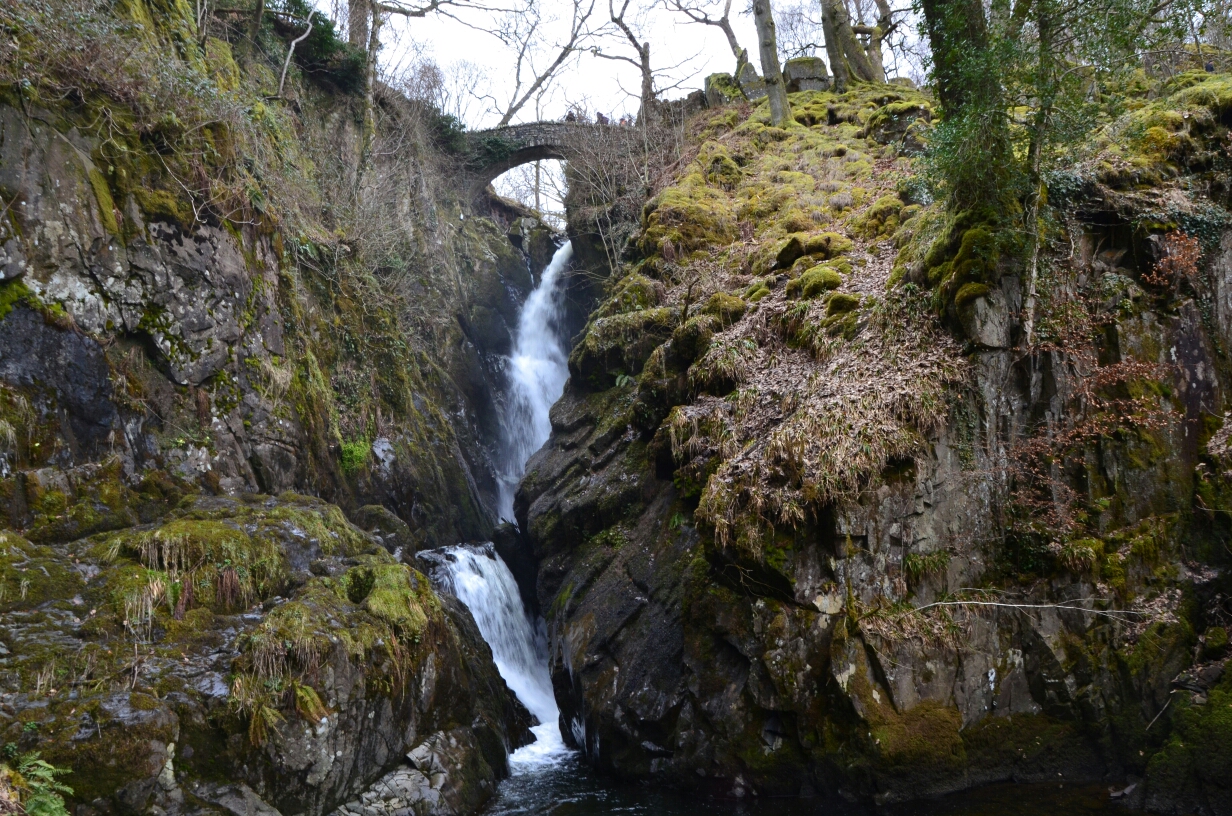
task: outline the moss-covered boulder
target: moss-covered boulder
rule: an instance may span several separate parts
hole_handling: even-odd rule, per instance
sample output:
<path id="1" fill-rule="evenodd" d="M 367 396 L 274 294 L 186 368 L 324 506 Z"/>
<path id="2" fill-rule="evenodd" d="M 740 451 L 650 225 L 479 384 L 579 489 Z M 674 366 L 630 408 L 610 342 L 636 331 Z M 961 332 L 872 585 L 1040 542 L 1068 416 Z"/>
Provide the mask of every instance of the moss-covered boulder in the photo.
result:
<path id="1" fill-rule="evenodd" d="M 584 336 L 574 349 L 569 359 L 570 374 L 580 383 L 585 383 L 589 388 L 601 389 L 613 383 L 620 374 L 632 376 L 640 372 L 644 363 L 654 349 L 669 338 L 678 318 L 676 309 L 654 308 L 640 311 L 633 311 L 596 319 L 589 325 Z"/>
<path id="2" fill-rule="evenodd" d="M 360 792 L 430 733 L 466 722 L 469 762 L 478 763 L 467 795 L 482 802 L 505 769 L 505 747 L 526 740 L 527 716 L 500 679 L 470 616 L 455 601 L 440 598 L 423 575 L 392 558 L 376 539 L 348 523 L 338 506 L 289 494 L 243 498 L 191 497 L 160 521 L 56 545 L 36 546 L 10 532 L 0 533 L 0 646 L 0 691 L 7 703 L 0 713 L 0 741 L 71 770 L 71 804 L 136 812 L 174 808 L 187 799 L 215 805 L 237 795 L 283 810 L 324 814 Z"/>
<path id="3" fill-rule="evenodd" d="M 708 298 L 701 311 L 702 315 L 710 315 L 718 319 L 722 325 L 729 326 L 741 319 L 745 313 L 747 305 L 740 297 L 723 292 L 716 292 Z"/>
<path id="4" fill-rule="evenodd" d="M 842 283 L 842 278 L 837 269 L 830 265 L 818 265 L 809 269 L 798 277 L 788 282 L 786 289 L 787 297 L 801 297 L 807 299 L 816 298 L 827 292 L 838 288 Z"/>

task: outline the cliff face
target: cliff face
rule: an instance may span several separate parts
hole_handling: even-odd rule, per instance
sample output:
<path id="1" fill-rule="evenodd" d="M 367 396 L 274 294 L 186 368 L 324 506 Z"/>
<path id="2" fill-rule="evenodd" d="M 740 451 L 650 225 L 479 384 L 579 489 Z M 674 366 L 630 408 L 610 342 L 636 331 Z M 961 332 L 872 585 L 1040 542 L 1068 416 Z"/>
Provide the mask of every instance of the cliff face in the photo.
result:
<path id="1" fill-rule="evenodd" d="M 416 549 L 488 537 L 495 519 L 496 384 L 532 267 L 547 263 L 555 237 L 532 220 L 478 218 L 447 187 L 449 157 L 429 139 L 433 114 L 384 88 L 369 166 L 360 178 L 357 100 L 340 89 L 344 75 L 291 72 L 284 99 L 275 100 L 287 38 L 270 22 L 260 33 L 260 55 L 236 62 L 225 27 L 202 39 L 185 4 L 136 2 L 107 7 L 67 2 L 6 6 L 0 101 L 0 738 L 6 761 L 31 751 L 68 770 L 78 812 L 323 813 L 395 800 L 424 813 L 474 811 L 505 772 L 505 753 L 528 739 L 528 716 L 501 680 L 467 610 L 435 593 L 411 563 Z"/>
<path id="2" fill-rule="evenodd" d="M 1023 346 L 1024 276 L 1010 236 L 924 201 L 903 153 L 928 135 L 929 102 L 904 88 L 792 95 L 795 126 L 769 128 L 766 110 L 719 109 L 694 121 L 695 159 L 645 208 L 636 253 L 574 347 L 567 393 L 552 411 L 553 438 L 531 462 L 516 505 L 526 542 L 540 562 L 536 594 L 549 624 L 552 672 L 565 730 L 596 766 L 624 776 L 728 795 L 837 795 L 893 802 L 997 780 L 1129 780 L 1132 800 L 1162 812 L 1228 813 L 1229 792 L 1228 551 L 1224 417 L 1232 323 L 1224 123 L 1229 115 L 1225 78 L 1192 75 L 1099 130 L 1052 185 L 1056 217 L 1036 315 L 1037 345 Z"/>

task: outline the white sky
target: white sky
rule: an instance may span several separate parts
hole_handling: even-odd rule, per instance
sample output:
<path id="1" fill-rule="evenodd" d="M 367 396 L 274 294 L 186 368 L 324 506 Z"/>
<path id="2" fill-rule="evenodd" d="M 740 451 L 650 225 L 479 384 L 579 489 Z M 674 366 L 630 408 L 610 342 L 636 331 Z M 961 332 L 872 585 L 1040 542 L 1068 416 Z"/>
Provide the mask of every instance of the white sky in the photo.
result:
<path id="1" fill-rule="evenodd" d="M 416 50 L 434 60 L 448 75 L 459 61 L 471 62 L 483 69 L 485 90 L 505 100 L 512 93 L 514 56 L 494 37 L 439 14 L 422 19 L 392 18 L 381 61 L 389 69 L 413 61 Z M 676 98 L 703 87 L 706 74 L 733 71 L 735 62 L 722 31 L 712 26 L 681 23 L 682 17 L 658 8 L 642 15 L 642 32 L 651 44 L 651 62 L 656 71 L 676 66 L 664 84 L 682 83 L 678 88 L 665 92 L 665 98 Z M 575 55 L 559 76 L 537 115 L 532 101 L 514 121 L 562 118 L 570 104 L 582 103 L 587 109 L 617 116 L 636 113 L 640 74 L 633 65 L 583 54 Z M 755 54 L 756 42 L 751 15 L 737 14 L 733 7 L 732 22 L 741 45 Z M 483 103 L 473 103 L 465 119 L 469 128 L 478 129 L 496 124 L 500 116 L 483 110 Z M 599 43 L 605 53 L 633 54 L 626 41 L 607 37 Z M 569 0 L 541 0 L 546 6 L 564 16 L 570 12 Z M 593 21 L 596 26 L 608 19 L 606 0 L 597 0 Z M 471 12 L 464 18 L 478 25 L 485 23 L 483 14 Z"/>

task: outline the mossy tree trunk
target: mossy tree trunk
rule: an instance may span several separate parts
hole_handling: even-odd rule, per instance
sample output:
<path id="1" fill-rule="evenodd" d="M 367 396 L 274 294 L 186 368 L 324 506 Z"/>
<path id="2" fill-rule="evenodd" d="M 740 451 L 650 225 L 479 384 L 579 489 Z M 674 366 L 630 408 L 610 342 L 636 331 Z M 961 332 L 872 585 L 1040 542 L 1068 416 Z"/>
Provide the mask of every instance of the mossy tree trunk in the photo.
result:
<path id="1" fill-rule="evenodd" d="M 1043 158 L 1057 94 L 1057 62 L 1054 44 L 1057 27 L 1053 11 L 1054 5 L 1051 0 L 1035 0 L 1038 48 L 1038 74 L 1041 92 L 1039 106 L 1034 116 L 1028 152 L 1028 183 L 1024 214 L 1027 242 L 1026 264 L 1027 290 L 1023 328 L 1026 343 L 1029 347 L 1033 342 L 1036 305 L 1040 242 L 1039 213 L 1046 192 L 1043 177 Z"/>
<path id="2" fill-rule="evenodd" d="M 932 80 L 945 117 L 933 137 L 935 162 L 946 186 L 949 206 L 957 210 L 977 209 L 993 220 L 1006 209 L 1007 199 L 1016 185 L 1020 168 L 1014 157 L 1009 133 L 1007 109 L 1002 82 L 1004 68 L 991 41 L 982 0 L 921 0 L 933 61 Z"/>
<path id="3" fill-rule="evenodd" d="M 827 52 L 837 77 L 838 69 L 833 66 L 838 62 L 844 71 L 844 77 L 861 81 L 872 82 L 884 82 L 884 72 L 880 73 L 876 70 L 867 53 L 858 40 L 843 0 L 821 0 L 823 20 L 823 30 L 826 37 Z M 880 50 L 880 39 L 876 47 Z"/>
<path id="4" fill-rule="evenodd" d="M 754 18 L 758 36 L 761 63 L 773 124 L 780 127 L 785 126 L 791 118 L 790 106 L 787 96 L 778 56 L 776 34 L 770 0 L 754 0 L 753 5 Z"/>
<path id="5" fill-rule="evenodd" d="M 871 26 L 863 25 L 856 25 L 852 27 L 854 33 L 868 38 L 864 49 L 872 71 L 873 81 L 884 82 L 885 78 L 884 58 L 882 52 L 882 44 L 893 28 L 893 12 L 887 0 L 875 0 L 878 11 L 878 16 L 875 24 Z"/>
<path id="6" fill-rule="evenodd" d="M 822 27 L 825 43 L 825 48 L 832 72 L 834 90 L 838 93 L 845 93 L 848 87 L 848 72 L 834 24 L 832 15 L 828 13 L 828 4 L 833 0 L 822 0 Z"/>
<path id="7" fill-rule="evenodd" d="M 371 13 L 371 5 L 369 0 L 348 0 L 348 43 L 357 48 L 364 49 L 368 46 L 369 26 L 369 17 Z"/>

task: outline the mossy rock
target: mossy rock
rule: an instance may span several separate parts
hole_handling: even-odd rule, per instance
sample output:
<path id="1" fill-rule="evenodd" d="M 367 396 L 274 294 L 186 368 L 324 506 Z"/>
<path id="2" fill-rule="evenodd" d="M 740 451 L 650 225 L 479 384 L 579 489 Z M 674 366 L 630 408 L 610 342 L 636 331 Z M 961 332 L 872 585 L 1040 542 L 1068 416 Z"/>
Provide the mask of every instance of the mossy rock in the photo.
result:
<path id="1" fill-rule="evenodd" d="M 70 566 L 66 558 L 49 547 L 33 544 L 12 531 L 0 531 L 0 612 L 36 608 L 47 601 L 71 598 L 85 587 L 80 574 Z"/>
<path id="2" fill-rule="evenodd" d="M 1222 678 L 1203 700 L 1187 692 L 1177 693 L 1169 716 L 1172 729 L 1167 741 L 1160 751 L 1150 758 L 1146 771 L 1147 807 L 1166 804 L 1178 812 L 1204 812 L 1214 803 L 1232 801 L 1232 673 L 1226 666 Z"/>
<path id="3" fill-rule="evenodd" d="M 704 143 L 700 149 L 697 160 L 703 168 L 706 181 L 710 184 L 726 191 L 733 191 L 743 178 L 741 168 L 724 147 L 718 143 L 713 141 Z"/>
<path id="4" fill-rule="evenodd" d="M 647 256 L 661 255 L 670 260 L 669 254 L 682 255 L 711 247 L 728 245 L 736 238 L 735 217 L 728 197 L 708 186 L 704 177 L 696 171 L 660 193 L 643 210 L 643 230 L 638 242 L 639 249 Z"/>
<path id="5" fill-rule="evenodd" d="M 408 556 L 417 550 L 417 540 L 408 524 L 382 505 L 365 505 L 351 514 L 351 520 L 357 527 L 377 536 L 388 551 L 392 552 L 396 549 L 402 549 Z"/>
<path id="6" fill-rule="evenodd" d="M 819 260 L 831 260 L 850 251 L 854 243 L 847 237 L 835 232 L 824 232 L 814 235 L 795 233 L 773 243 L 759 253 L 759 257 L 753 263 L 753 273 L 761 276 L 777 269 L 790 269 L 797 260 L 806 255 L 813 256 Z"/>
<path id="7" fill-rule="evenodd" d="M 826 260 L 836 259 L 837 257 L 850 251 L 854 243 L 847 237 L 835 232 L 824 232 L 819 234 L 808 237 L 804 244 L 805 252 L 810 255 L 814 255 Z"/>
<path id="8" fill-rule="evenodd" d="M 826 305 L 826 313 L 827 317 L 849 313 L 859 308 L 861 304 L 862 300 L 860 296 L 854 294 L 835 292 L 829 298 Z"/>
<path id="9" fill-rule="evenodd" d="M 658 305 L 666 292 L 664 285 L 641 274 L 635 272 L 625 276 L 616 283 L 613 293 L 603 301 L 595 313 L 596 318 L 603 318 L 625 313 L 650 309 Z"/>
<path id="10" fill-rule="evenodd" d="M 749 303 L 756 303 L 760 301 L 771 294 L 770 282 L 765 277 L 756 281 L 747 288 L 743 295 L 744 300 Z"/>
<path id="11" fill-rule="evenodd" d="M 969 306 L 973 305 L 976 300 L 986 297 L 990 294 L 991 290 L 989 286 L 983 283 L 967 283 L 960 288 L 955 298 L 955 306 L 958 310 L 960 314 Z"/>
<path id="12" fill-rule="evenodd" d="M 618 373 L 634 375 L 640 372 L 644 363 L 654 349 L 670 337 L 678 318 L 676 309 L 655 308 L 620 314 L 593 320 L 570 356 L 569 365 L 571 375 L 578 382 L 599 390 L 605 389 L 613 384 Z"/>
<path id="13" fill-rule="evenodd" d="M 858 218 L 852 223 L 852 229 L 858 234 L 868 238 L 874 238 L 891 235 L 896 231 L 900 223 L 900 215 L 904 206 L 900 198 L 896 195 L 887 195 L 878 199 Z"/>
<path id="14" fill-rule="evenodd" d="M 706 351 L 714 334 L 723 326 L 720 318 L 713 314 L 703 313 L 692 317 L 674 331 L 671 338 L 670 350 L 664 363 L 674 368 L 685 369 Z M 649 361 L 646 368 L 650 368 Z"/>
<path id="15" fill-rule="evenodd" d="M 786 289 L 787 297 L 801 297 L 806 300 L 818 297 L 841 286 L 842 282 L 842 277 L 836 269 L 829 265 L 817 265 L 803 273 L 800 277 L 788 282 Z"/>
<path id="16" fill-rule="evenodd" d="M 743 317 L 748 305 L 740 297 L 722 292 L 715 292 L 707 301 L 702 309 L 702 314 L 710 315 L 719 319 L 723 325 L 732 325 Z"/>

